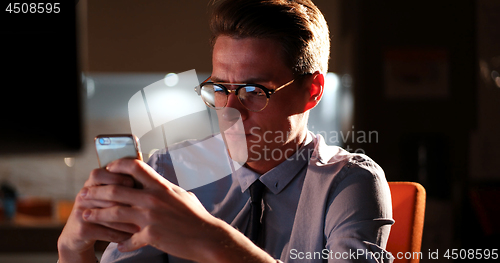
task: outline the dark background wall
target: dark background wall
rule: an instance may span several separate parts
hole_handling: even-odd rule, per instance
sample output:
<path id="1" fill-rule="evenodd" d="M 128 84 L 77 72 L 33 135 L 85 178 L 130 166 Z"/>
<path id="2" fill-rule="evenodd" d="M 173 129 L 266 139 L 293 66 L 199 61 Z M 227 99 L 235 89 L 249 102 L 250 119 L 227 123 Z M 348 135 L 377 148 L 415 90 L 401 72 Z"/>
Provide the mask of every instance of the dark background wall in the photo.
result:
<path id="1" fill-rule="evenodd" d="M 389 180 L 429 181 L 425 185 L 430 196 L 449 197 L 452 180 L 461 180 L 467 176 L 468 137 L 471 131 L 476 125 L 476 91 L 475 6 L 474 1 L 361 1 L 359 8 L 359 25 L 355 77 L 357 81 L 355 88 L 355 126 L 360 130 L 379 130 L 379 141 L 384 147 L 374 144 L 367 144 L 367 151 L 386 169 Z M 443 60 L 448 68 L 448 87 L 444 87 L 447 94 L 440 96 L 423 96 L 411 95 L 403 97 L 393 97 L 387 89 L 388 81 L 384 71 L 388 58 L 387 51 L 401 50 L 405 52 L 422 52 L 414 58 L 404 58 L 419 64 L 420 56 L 430 52 L 443 52 Z M 430 155 L 428 159 L 427 175 L 418 176 L 418 148 L 422 144 Z M 419 88 L 426 87 L 424 82 Z M 441 152 L 432 155 L 436 150 Z"/>
<path id="2" fill-rule="evenodd" d="M 195 68 L 198 72 L 211 72 L 211 51 L 209 43 L 210 34 L 208 24 L 209 0 L 184 0 L 180 1 L 168 0 L 150 0 L 146 1 L 132 0 L 108 0 L 104 1 L 90 0 L 82 0 L 80 4 L 82 49 L 85 71 L 94 73 L 103 72 L 111 73 L 116 72 L 163 72 L 167 70 L 173 72 L 181 72 Z M 339 11 L 339 1 L 318 0 L 314 2 L 322 9 L 329 24 L 332 35 L 336 35 L 341 25 L 336 22 Z M 337 43 L 332 43 L 332 52 L 335 52 Z M 329 70 L 336 67 L 333 59 Z"/>
<path id="3" fill-rule="evenodd" d="M 500 51 L 498 47 L 499 42 L 498 19 L 499 3 L 494 1 L 392 1 L 343 1 L 342 14 L 350 14 L 351 18 L 346 20 L 354 32 L 353 68 L 345 70 L 352 72 L 354 81 L 353 89 L 355 104 L 352 125 L 356 131 L 377 131 L 379 136 L 376 143 L 357 142 L 351 143 L 353 149 L 362 149 L 383 167 L 389 181 L 417 181 L 425 186 L 428 196 L 424 241 L 422 251 L 451 248 L 479 248 L 498 247 L 498 226 L 487 232 L 485 225 L 498 222 L 500 210 L 497 203 L 500 199 L 498 184 L 500 173 L 491 165 L 497 157 L 499 121 L 498 123 L 500 86 L 495 85 L 488 74 L 480 74 L 480 63 L 488 64 L 481 69 L 491 74 L 499 68 L 495 63 Z M 390 88 L 395 77 L 404 78 L 398 92 Z M 387 74 L 390 66 L 402 75 Z M 401 92 L 412 87 L 420 91 Z M 426 83 L 427 78 L 434 78 L 434 84 Z"/>

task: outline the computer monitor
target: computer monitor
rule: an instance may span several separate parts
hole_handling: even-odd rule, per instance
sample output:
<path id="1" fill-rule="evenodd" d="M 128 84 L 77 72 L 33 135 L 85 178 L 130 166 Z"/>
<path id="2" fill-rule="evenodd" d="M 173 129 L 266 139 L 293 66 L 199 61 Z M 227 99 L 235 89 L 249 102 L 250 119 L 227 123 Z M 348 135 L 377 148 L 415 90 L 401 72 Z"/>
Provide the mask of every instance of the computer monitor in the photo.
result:
<path id="1" fill-rule="evenodd" d="M 0 17 L 0 50 L 1 54 L 0 65 L 0 154 L 48 153 L 52 152 L 76 152 L 82 147 L 82 118 L 81 85 L 77 54 L 76 5 L 75 1 L 62 1 L 58 3 L 23 3 L 23 1 L 17 1 L 2 6 Z"/>

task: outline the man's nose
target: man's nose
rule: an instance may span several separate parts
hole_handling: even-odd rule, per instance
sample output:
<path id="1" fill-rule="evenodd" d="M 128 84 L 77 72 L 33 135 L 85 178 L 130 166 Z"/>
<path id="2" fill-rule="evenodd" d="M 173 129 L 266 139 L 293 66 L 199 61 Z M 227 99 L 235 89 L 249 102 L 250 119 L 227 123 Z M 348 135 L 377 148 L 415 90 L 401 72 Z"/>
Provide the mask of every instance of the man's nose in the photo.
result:
<path id="1" fill-rule="evenodd" d="M 240 116 L 241 115 L 242 120 L 245 120 L 248 114 L 247 110 L 242 104 L 237 97 L 234 92 L 233 92 L 228 95 L 226 107 L 223 110 L 222 116 L 224 120 L 224 121 L 231 122 L 235 122 Z"/>

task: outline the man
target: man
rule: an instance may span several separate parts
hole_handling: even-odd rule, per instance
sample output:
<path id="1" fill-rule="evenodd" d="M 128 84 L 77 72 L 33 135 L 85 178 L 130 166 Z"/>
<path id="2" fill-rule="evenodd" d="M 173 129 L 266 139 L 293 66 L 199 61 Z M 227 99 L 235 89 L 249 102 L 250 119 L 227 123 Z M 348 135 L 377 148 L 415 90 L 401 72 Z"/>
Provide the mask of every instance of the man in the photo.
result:
<path id="1" fill-rule="evenodd" d="M 326 147 L 321 136 L 316 136 L 306 130 L 309 110 L 316 106 L 323 93 L 324 75 L 327 70 L 329 47 L 328 28 L 321 13 L 310 0 L 228 0 L 216 5 L 211 21 L 213 36 L 213 69 L 211 77 L 200 85 L 198 90 L 206 104 L 217 109 L 224 141 L 229 147 L 244 140 L 246 147 L 228 151 L 232 160 L 246 160 L 244 167 L 234 171 L 230 176 L 188 192 L 175 185 L 177 181 L 168 150 L 159 151 L 150 160 L 151 167 L 137 160 L 120 159 L 101 169 L 94 170 L 76 199 L 74 209 L 58 241 L 60 262 L 95 262 L 93 246 L 97 239 L 113 242 L 103 255 L 102 262 L 186 262 L 182 259 L 200 262 L 291 262 L 354 261 L 381 261 L 392 221 L 390 193 L 382 169 L 366 156 L 351 154 L 338 147 Z M 135 181 L 142 185 L 141 189 L 133 188 Z M 232 125 L 241 119 L 243 127 Z"/>

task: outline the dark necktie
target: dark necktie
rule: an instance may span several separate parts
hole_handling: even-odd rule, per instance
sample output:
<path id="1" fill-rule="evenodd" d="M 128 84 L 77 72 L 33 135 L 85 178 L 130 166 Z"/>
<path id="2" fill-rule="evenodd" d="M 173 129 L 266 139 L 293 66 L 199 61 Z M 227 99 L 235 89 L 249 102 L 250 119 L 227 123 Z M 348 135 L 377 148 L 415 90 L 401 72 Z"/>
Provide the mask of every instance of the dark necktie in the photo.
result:
<path id="1" fill-rule="evenodd" d="M 247 233 L 251 241 L 258 245 L 259 236 L 262 228 L 262 225 L 260 220 L 262 215 L 262 199 L 263 191 L 265 188 L 264 184 L 260 180 L 256 180 L 249 188 L 251 200 L 251 209 L 250 214 L 249 225 Z"/>

